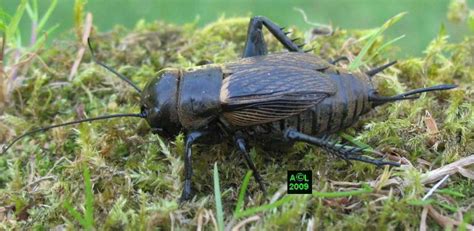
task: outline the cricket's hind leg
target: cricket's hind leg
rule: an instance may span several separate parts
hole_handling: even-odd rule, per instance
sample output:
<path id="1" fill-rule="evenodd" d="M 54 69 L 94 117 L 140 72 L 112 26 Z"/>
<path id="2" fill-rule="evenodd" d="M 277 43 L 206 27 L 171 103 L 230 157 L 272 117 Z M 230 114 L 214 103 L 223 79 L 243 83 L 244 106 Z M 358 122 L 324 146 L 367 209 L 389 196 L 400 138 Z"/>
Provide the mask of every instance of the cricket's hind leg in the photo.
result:
<path id="1" fill-rule="evenodd" d="M 253 17 L 250 21 L 249 23 L 247 35 L 247 39 L 245 45 L 244 51 L 242 57 L 248 57 L 266 55 L 267 53 L 267 46 L 263 35 L 262 28 L 263 22 L 255 17 Z"/>
<path id="2" fill-rule="evenodd" d="M 345 160 L 355 160 L 368 163 L 373 164 L 377 166 L 387 165 L 399 167 L 401 165 L 395 162 L 385 161 L 381 159 L 375 159 L 366 157 L 362 155 L 363 148 L 352 147 L 350 146 L 342 145 L 332 142 L 328 139 L 313 137 L 300 132 L 294 129 L 287 129 L 284 133 L 285 138 L 291 141 L 300 141 L 312 144 L 318 146 L 335 155 Z"/>
<path id="3" fill-rule="evenodd" d="M 249 25 L 247 34 L 247 38 L 244 50 L 242 57 L 247 57 L 258 56 L 267 54 L 267 47 L 264 38 L 262 30 L 264 26 L 278 39 L 283 46 L 291 52 L 303 52 L 300 48 L 305 44 L 299 45 L 295 44 L 293 40 L 288 37 L 286 32 L 283 31 L 283 29 L 265 17 L 261 16 L 256 16 L 251 18 Z"/>

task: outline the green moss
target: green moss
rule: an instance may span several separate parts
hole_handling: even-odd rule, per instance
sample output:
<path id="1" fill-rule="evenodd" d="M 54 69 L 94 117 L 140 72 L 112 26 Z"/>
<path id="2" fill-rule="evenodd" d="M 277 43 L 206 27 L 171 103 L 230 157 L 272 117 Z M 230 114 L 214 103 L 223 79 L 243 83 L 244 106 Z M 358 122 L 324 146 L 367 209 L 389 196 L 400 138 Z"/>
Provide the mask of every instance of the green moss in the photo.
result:
<path id="1" fill-rule="evenodd" d="M 211 213 L 215 219 L 211 169 L 214 162 L 218 161 L 225 223 L 231 222 L 241 182 L 248 168 L 232 145 L 197 146 L 193 159 L 196 196 L 194 200 L 179 207 L 177 201 L 181 193 L 183 165 L 182 154 L 184 150 L 183 134 L 170 141 L 165 141 L 150 133 L 145 122 L 130 117 L 57 129 L 20 140 L 5 156 L 0 156 L 0 207 L 6 209 L 0 216 L 4 218 L 0 227 L 9 229 L 54 228 L 63 225 L 70 228 L 79 227 L 79 223 L 63 206 L 65 201 L 70 200 L 74 208 L 81 212 L 85 199 L 82 174 L 83 164 L 87 164 L 91 171 L 94 199 L 94 223 L 97 229 L 195 229 L 201 222 L 208 229 L 214 228 Z M 313 190 L 324 192 L 349 191 L 348 186 L 338 185 L 334 182 L 371 182 L 380 177 L 407 179 L 410 183 L 402 189 L 390 186 L 379 187 L 373 192 L 356 196 L 332 199 L 307 196 L 294 196 L 291 201 L 277 208 L 259 214 L 259 219 L 246 225 L 255 229 L 294 228 L 305 229 L 310 223 L 318 229 L 418 229 L 422 208 L 410 200 L 420 200 L 426 192 L 420 180 L 420 175 L 428 169 L 419 160 L 430 163 L 436 168 L 474 153 L 474 91 L 471 86 L 474 79 L 474 37 L 468 37 L 460 44 L 451 44 L 441 32 L 427 48 L 425 56 L 405 59 L 375 78 L 379 91 L 386 96 L 410 89 L 444 83 L 458 83 L 459 88 L 451 91 L 425 94 L 416 101 L 391 104 L 378 108 L 347 132 L 378 150 L 394 150 L 415 165 L 414 169 L 386 171 L 364 163 L 355 163 L 351 166 L 310 145 L 298 144 L 291 149 L 280 153 L 266 151 L 257 146 L 250 152 L 266 181 L 270 197 L 286 184 L 286 169 L 313 169 Z M 73 41 L 59 40 L 39 54 L 48 68 L 36 60 L 28 68 L 22 70 L 23 82 L 16 90 L 0 122 L 1 139 L 5 141 L 33 127 L 74 120 L 78 118 L 123 112 L 135 112 L 139 110 L 139 96 L 118 79 L 92 62 L 87 52 L 72 82 L 66 81 L 78 47 Z M 203 60 L 219 63 L 239 58 L 244 47 L 248 18 L 223 18 L 203 28 L 198 28 L 193 24 L 178 26 L 158 22 L 154 23 L 139 22 L 132 31 L 119 27 L 108 33 L 94 32 L 92 37 L 98 59 L 114 67 L 141 87 L 161 69 L 167 67 L 190 67 Z M 306 48 L 315 47 L 313 53 L 329 60 L 344 55 L 353 58 L 360 52 L 364 44 L 357 41 L 370 31 L 349 31 L 337 28 L 331 36 L 318 36 L 307 43 Z M 434 205 L 436 209 L 448 215 L 452 214 L 451 208 L 466 208 L 468 198 L 472 198 L 472 180 L 461 177 L 452 177 L 447 189 L 464 195 L 445 200 L 436 194 L 434 201 L 442 202 L 445 206 Z M 373 58 L 362 70 L 385 63 L 394 52 L 402 52 L 392 45 L 380 53 L 374 54 L 385 42 L 384 37 L 378 37 L 366 55 Z M 245 199 L 245 209 L 268 203 L 252 177 Z M 437 146 L 432 145 L 423 120 L 426 111 L 430 112 L 438 125 Z M 284 48 L 267 32 L 265 38 L 272 53 Z M 293 37 L 304 36 L 304 31 L 289 27 Z M 429 219 L 429 225 L 438 225 Z"/>

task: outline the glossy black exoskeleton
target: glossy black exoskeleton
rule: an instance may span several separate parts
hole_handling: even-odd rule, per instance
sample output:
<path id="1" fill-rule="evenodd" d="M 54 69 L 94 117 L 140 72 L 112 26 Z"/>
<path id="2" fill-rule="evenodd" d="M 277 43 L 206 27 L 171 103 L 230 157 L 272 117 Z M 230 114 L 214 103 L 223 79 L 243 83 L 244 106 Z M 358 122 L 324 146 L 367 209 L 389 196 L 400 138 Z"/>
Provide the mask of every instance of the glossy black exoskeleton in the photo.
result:
<path id="1" fill-rule="evenodd" d="M 262 190 L 266 191 L 262 179 L 247 151 L 246 141 L 251 140 L 262 143 L 289 143 L 300 141 L 316 145 L 346 160 L 356 160 L 378 165 L 386 165 L 399 166 L 399 163 L 370 158 L 362 155 L 363 149 L 337 144 L 326 136 L 351 126 L 363 115 L 375 107 L 387 102 L 417 98 L 416 94 L 424 92 L 452 89 L 456 85 L 441 85 L 419 89 L 395 96 L 379 96 L 370 78 L 396 62 L 392 62 L 364 73 L 349 73 L 336 67 L 335 63 L 346 58 L 343 57 L 330 62 L 301 50 L 301 46 L 295 44 L 280 27 L 264 17 L 253 17 L 250 21 L 243 57 L 235 61 L 222 64 L 210 64 L 188 69 L 164 69 L 141 90 L 134 85 L 126 78 L 100 62 L 96 62 L 111 71 L 134 87 L 141 95 L 141 112 L 137 114 L 122 114 L 98 117 L 51 126 L 31 131 L 15 139 L 5 148 L 4 152 L 16 141 L 29 134 L 60 126 L 113 117 L 130 116 L 145 118 L 153 131 L 165 137 L 173 137 L 182 132 L 186 134 L 184 159 L 185 163 L 184 186 L 181 200 L 191 199 L 191 189 L 192 167 L 191 161 L 192 145 L 197 142 L 206 141 L 220 142 L 225 139 L 233 139 L 251 169 Z M 289 52 L 268 54 L 262 31 L 264 26 L 277 38 Z"/>

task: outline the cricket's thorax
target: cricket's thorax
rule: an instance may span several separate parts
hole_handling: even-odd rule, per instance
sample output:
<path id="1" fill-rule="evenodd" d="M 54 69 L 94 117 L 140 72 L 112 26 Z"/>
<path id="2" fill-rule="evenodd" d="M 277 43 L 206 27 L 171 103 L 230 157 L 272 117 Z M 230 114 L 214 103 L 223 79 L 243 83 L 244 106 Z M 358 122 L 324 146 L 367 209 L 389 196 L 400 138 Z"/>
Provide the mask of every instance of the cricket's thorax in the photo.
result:
<path id="1" fill-rule="evenodd" d="M 206 66 L 183 70 L 180 77 L 179 86 L 178 105 L 177 103 L 179 120 L 182 126 L 187 130 L 198 129 L 208 124 L 212 120 L 219 116 L 221 109 L 220 97 L 223 74 L 221 68 L 217 65 L 206 65 Z"/>

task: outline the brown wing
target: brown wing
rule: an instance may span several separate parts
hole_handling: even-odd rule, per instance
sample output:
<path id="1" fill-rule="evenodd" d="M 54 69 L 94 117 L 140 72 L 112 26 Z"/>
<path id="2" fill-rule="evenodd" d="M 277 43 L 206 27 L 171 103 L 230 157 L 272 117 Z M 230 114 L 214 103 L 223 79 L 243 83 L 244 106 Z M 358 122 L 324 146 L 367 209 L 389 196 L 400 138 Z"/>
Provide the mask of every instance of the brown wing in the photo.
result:
<path id="1" fill-rule="evenodd" d="M 232 125 L 241 126 L 250 126 L 280 120 L 302 112 L 321 101 L 325 98 L 335 93 L 336 89 L 331 79 L 326 75 L 317 71 L 288 66 L 264 66 L 235 72 L 223 80 L 220 97 L 224 116 Z"/>

